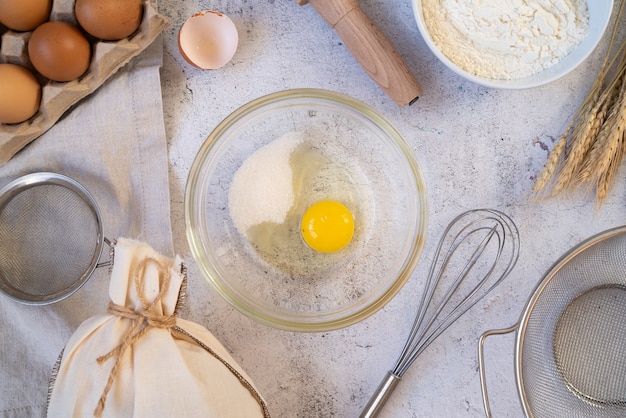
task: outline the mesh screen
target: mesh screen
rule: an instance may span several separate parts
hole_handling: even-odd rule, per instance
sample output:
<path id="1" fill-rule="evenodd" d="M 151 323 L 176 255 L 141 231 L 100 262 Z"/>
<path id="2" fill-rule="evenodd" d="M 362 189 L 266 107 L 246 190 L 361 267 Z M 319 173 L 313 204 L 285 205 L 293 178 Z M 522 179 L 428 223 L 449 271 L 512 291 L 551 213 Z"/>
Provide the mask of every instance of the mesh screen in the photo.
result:
<path id="1" fill-rule="evenodd" d="M 80 284 L 95 257 L 97 257 L 98 219 L 91 206 L 78 194 L 65 186 L 53 184 L 43 184 L 24 189 L 11 198 L 0 210 L 0 284 L 7 293 L 26 300 L 37 301 L 56 294 L 63 293 Z"/>
<path id="2" fill-rule="evenodd" d="M 601 286 L 584 293 L 573 300 L 566 308 L 557 323 L 553 345 L 556 365 L 562 377 L 571 390 L 586 399 L 603 404 L 620 404 L 626 402 L 626 346 L 624 337 L 626 333 L 626 288 L 615 286 Z"/>
<path id="3" fill-rule="evenodd" d="M 520 376 L 523 395 L 527 412 L 533 417 L 553 417 L 557 416 L 580 417 L 609 417 L 626 416 L 626 234 L 621 234 L 601 241 L 574 256 L 551 276 L 546 278 L 544 285 L 530 309 L 525 325 L 520 331 Z"/>

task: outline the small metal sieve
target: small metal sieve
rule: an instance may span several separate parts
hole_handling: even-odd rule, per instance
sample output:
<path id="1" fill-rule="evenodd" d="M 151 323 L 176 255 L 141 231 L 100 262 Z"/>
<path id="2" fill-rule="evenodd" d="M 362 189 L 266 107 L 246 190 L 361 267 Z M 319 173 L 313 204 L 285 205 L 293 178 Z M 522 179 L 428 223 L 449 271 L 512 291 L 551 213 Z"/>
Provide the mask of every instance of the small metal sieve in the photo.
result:
<path id="1" fill-rule="evenodd" d="M 54 303 L 73 294 L 88 280 L 95 268 L 109 263 L 98 264 L 105 240 L 103 235 L 101 215 L 95 200 L 84 187 L 71 178 L 55 173 L 42 172 L 27 175 L 14 180 L 0 190 L 0 291 L 9 298 L 22 303 L 34 305 Z"/>
<path id="2" fill-rule="evenodd" d="M 487 331 L 479 341 L 479 363 L 486 416 L 491 416 L 486 386 L 483 347 L 486 337 L 516 331 L 515 368 L 518 392 L 525 414 L 531 417 L 579 416 L 610 417 L 626 417 L 626 226 L 606 231 L 585 241 L 565 254 L 548 272 L 535 290 L 517 324 L 507 329 Z"/>

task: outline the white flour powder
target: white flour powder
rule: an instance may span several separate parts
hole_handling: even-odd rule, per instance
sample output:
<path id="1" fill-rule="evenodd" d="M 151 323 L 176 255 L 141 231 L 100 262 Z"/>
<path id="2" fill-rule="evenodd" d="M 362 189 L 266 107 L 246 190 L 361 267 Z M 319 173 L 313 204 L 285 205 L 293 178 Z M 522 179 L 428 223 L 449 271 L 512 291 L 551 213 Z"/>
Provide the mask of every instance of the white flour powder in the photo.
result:
<path id="1" fill-rule="evenodd" d="M 469 73 L 492 79 L 514 79 L 529 76 L 557 63 L 571 52 L 587 34 L 589 17 L 586 0 L 423 0 L 423 12 L 425 21 L 433 41 L 450 60 Z"/>

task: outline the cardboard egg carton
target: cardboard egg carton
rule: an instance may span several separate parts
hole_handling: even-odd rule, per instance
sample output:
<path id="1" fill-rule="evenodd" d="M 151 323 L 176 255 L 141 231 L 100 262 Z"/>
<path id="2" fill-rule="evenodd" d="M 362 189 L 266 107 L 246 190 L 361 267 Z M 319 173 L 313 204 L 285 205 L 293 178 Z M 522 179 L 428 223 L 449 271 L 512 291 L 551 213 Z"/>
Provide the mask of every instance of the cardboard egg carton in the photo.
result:
<path id="1" fill-rule="evenodd" d="M 42 83 L 42 97 L 39 110 L 31 119 L 19 124 L 0 124 L 0 166 L 4 165 L 20 150 L 51 128 L 69 108 L 97 90 L 107 79 L 128 62 L 147 48 L 164 29 L 169 26 L 170 20 L 157 12 L 156 0 L 145 0 L 143 18 L 139 29 L 132 36 L 119 41 L 92 41 L 92 57 L 89 69 L 79 79 L 63 83 L 47 80 L 35 72 L 28 58 L 27 47 L 31 32 L 15 32 L 0 26 L 0 63 L 9 63 L 18 64 L 33 70 Z M 75 0 L 54 0 L 50 20 L 57 20 L 77 24 L 73 10 Z"/>

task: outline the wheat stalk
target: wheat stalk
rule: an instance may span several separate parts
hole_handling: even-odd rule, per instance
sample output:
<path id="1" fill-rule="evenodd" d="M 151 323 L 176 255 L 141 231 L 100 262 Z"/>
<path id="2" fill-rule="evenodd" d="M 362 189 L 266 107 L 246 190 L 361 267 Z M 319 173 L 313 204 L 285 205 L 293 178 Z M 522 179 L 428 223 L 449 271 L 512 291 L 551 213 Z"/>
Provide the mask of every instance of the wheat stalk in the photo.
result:
<path id="1" fill-rule="evenodd" d="M 604 60 L 600 74 L 594 83 L 590 91 L 583 102 L 577 110 L 568 127 L 551 151 L 545 164 L 536 182 L 534 189 L 534 194 L 537 195 L 544 191 L 557 173 L 557 184 L 553 186 L 553 190 L 548 196 L 553 197 L 566 188 L 565 185 L 569 183 L 568 175 L 562 174 L 564 166 L 571 165 L 569 162 L 572 154 L 572 148 L 574 148 L 573 155 L 583 156 L 580 151 L 583 147 L 577 144 L 584 127 L 590 126 L 589 119 L 597 121 L 587 131 L 595 131 L 599 121 L 597 117 L 593 118 L 590 116 L 594 115 L 598 116 L 598 112 L 597 108 L 594 104 L 600 95 L 602 98 L 601 92 L 608 61 L 608 54 Z"/>
<path id="2" fill-rule="evenodd" d="M 598 75 L 585 99 L 579 107 L 565 132 L 553 148 L 535 184 L 533 192 L 536 196 L 541 193 L 553 197 L 566 190 L 572 190 L 588 182 L 596 189 L 596 200 L 601 204 L 606 198 L 615 179 L 617 170 L 626 151 L 626 80 L 626 38 L 615 53 L 613 48 L 619 22 L 626 0 L 622 0 L 614 25 L 607 52 Z M 544 193 L 549 184 L 553 187 L 550 193 Z M 607 84 L 607 78 L 612 71 L 612 76 Z"/>
<path id="3" fill-rule="evenodd" d="M 534 194 L 538 195 L 543 192 L 556 174 L 556 180 L 549 197 L 553 197 L 568 186 L 578 163 L 573 164 L 571 160 L 580 160 L 590 147 L 590 143 L 582 144 L 589 133 L 598 129 L 600 124 L 598 119 L 599 109 L 594 104 L 601 90 L 601 83 L 597 79 L 592 89 L 577 111 L 566 130 L 552 149 L 544 166 L 535 184 Z"/>
<path id="4" fill-rule="evenodd" d="M 615 179 L 615 175 L 620 165 L 624 152 L 624 137 L 626 126 L 626 83 L 622 82 L 622 86 L 619 99 L 608 118 L 605 131 L 608 131 L 605 147 L 598 162 L 595 181 L 596 189 L 596 199 L 601 205 L 608 195 L 610 188 L 613 184 Z"/>
<path id="5" fill-rule="evenodd" d="M 591 103 L 590 97 L 592 93 L 590 93 L 583 104 L 578 108 L 574 117 L 549 154 L 546 162 L 536 181 L 533 194 L 538 195 L 545 190 L 546 186 L 552 181 L 554 175 L 567 159 L 569 154 L 568 149 L 568 144 L 571 147 L 572 138 L 575 138 L 577 133 L 580 129 L 577 123 L 588 110 Z"/>
<path id="6" fill-rule="evenodd" d="M 585 117 L 582 122 L 575 126 L 567 156 L 561 168 L 556 180 L 552 193 L 553 196 L 567 189 L 571 189 L 581 164 L 594 143 L 594 138 L 591 134 L 592 131 L 596 131 L 599 126 L 599 106 L 591 106 L 589 111 L 585 112 Z"/>
<path id="7" fill-rule="evenodd" d="M 589 162 L 598 160 L 597 154 L 601 152 L 598 145 L 606 135 L 604 127 L 611 109 L 615 102 L 618 95 L 613 89 L 608 89 L 604 91 L 601 106 L 601 108 L 598 113 L 598 123 L 597 129 L 593 133 L 593 144 L 581 167 L 579 167 L 576 183 L 578 185 L 588 182 L 593 175 L 596 168 Z"/>
<path id="8" fill-rule="evenodd" d="M 619 96 L 621 87 L 615 81 L 611 86 L 604 91 L 599 104 L 601 108 L 598 112 L 596 121 L 597 125 L 594 131 L 589 133 L 590 137 L 589 139 L 593 141 L 588 154 L 580 166 L 576 180 L 578 185 L 582 184 L 590 180 L 597 168 L 595 165 L 600 159 L 598 156 L 602 151 L 600 144 L 604 143 L 610 131 L 606 129 L 606 125 L 610 120 L 613 107 Z"/>
<path id="9" fill-rule="evenodd" d="M 560 138 L 550 153 L 546 162 L 536 181 L 533 193 L 538 196 L 543 191 L 549 183 L 561 162 L 561 158 L 564 153 L 567 143 L 568 136 L 572 129 L 574 123 L 570 123 L 570 125 L 564 134 Z"/>

